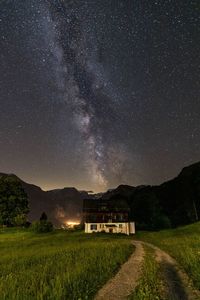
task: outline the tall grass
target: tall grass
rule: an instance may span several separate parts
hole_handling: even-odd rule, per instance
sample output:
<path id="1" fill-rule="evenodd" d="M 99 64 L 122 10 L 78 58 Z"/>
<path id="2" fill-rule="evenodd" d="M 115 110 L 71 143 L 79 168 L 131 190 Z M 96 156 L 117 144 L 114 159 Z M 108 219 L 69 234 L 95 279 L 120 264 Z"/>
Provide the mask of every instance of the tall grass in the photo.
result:
<path id="1" fill-rule="evenodd" d="M 120 236 L 97 235 L 97 234 L 87 235 L 83 233 L 67 233 L 63 231 L 59 231 L 55 233 L 37 235 L 27 231 L 10 230 L 0 234 L 0 299 L 27 300 L 32 299 L 37 300 L 50 299 L 54 300 L 61 299 L 92 299 L 97 290 L 116 272 L 121 264 L 125 262 L 133 250 L 133 247 L 128 238 Z"/>
<path id="2" fill-rule="evenodd" d="M 145 250 L 145 257 L 142 268 L 142 274 L 137 286 L 135 290 L 129 299 L 132 300 L 160 300 L 164 298 L 161 296 L 162 284 L 160 277 L 159 270 L 160 272 L 160 267 L 158 263 L 155 260 L 155 255 L 154 250 L 150 248 L 145 246 L 144 248 Z"/>
<path id="3" fill-rule="evenodd" d="M 167 252 L 177 260 L 183 267 L 193 281 L 195 286 L 200 290 L 200 222 L 194 224 L 182 227 L 172 230 L 165 230 L 158 232 L 143 232 L 137 233 L 136 238 L 149 242 L 161 248 Z"/>

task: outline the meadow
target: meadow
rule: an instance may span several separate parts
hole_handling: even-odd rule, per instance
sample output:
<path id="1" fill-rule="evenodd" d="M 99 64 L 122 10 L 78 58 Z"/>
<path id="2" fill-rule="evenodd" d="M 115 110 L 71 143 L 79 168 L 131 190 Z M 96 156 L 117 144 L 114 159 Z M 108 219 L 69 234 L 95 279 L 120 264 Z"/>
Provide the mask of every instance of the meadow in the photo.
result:
<path id="1" fill-rule="evenodd" d="M 162 291 L 162 282 L 160 278 L 160 268 L 158 264 L 155 259 L 155 255 L 154 251 L 150 247 L 144 246 L 145 254 L 145 256 L 142 267 L 142 275 L 134 292 L 130 295 L 129 300 L 163 300 L 162 294 L 161 289 Z"/>
<path id="2" fill-rule="evenodd" d="M 177 261 L 183 268 L 192 280 L 196 288 L 200 290 L 200 222 L 175 229 L 171 230 L 164 230 L 157 232 L 138 232 L 135 238 L 147 242 L 151 243 L 157 246 L 165 251 L 177 260 Z"/>
<path id="3" fill-rule="evenodd" d="M 59 230 L 46 234 L 36 234 L 26 229 L 22 230 L 14 228 L 12 229 L 0 229 L 0 300 L 8 299 L 25 300 L 39 299 L 38 300 L 50 299 L 54 300 L 67 299 L 73 300 L 93 299 L 96 293 L 106 281 L 114 275 L 134 250 L 130 237 L 119 235 L 97 234 L 85 234 L 82 232 L 67 232 L 63 230 Z M 154 244 L 168 253 L 178 261 L 192 280 L 196 288 L 200 290 L 200 223 L 190 225 L 171 230 L 164 230 L 157 232 L 137 232 L 134 238 L 140 240 Z M 158 300 L 163 299 L 162 290 L 162 283 L 160 279 L 160 268 L 155 259 L 155 252 L 146 245 L 144 249 L 146 253 L 142 268 L 142 275 L 134 292 L 130 297 L 131 300 Z"/>
<path id="4" fill-rule="evenodd" d="M 18 300 L 68 299 L 73 300 L 92 299 L 99 288 L 111 277 L 116 273 L 119 268 L 127 259 L 134 249 L 130 242 L 130 238 L 120 235 L 92 234 L 88 235 L 81 232 L 68 232 L 60 230 L 46 234 L 36 234 L 27 230 L 14 229 L 0 229 L 0 290 L 1 300 L 7 299 Z"/>

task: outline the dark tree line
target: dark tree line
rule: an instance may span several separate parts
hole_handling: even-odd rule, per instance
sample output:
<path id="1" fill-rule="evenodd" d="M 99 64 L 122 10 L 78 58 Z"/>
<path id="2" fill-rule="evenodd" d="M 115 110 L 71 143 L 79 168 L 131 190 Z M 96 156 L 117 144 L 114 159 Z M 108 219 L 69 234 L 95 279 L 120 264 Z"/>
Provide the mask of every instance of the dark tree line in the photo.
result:
<path id="1" fill-rule="evenodd" d="M 0 224 L 2 225 L 11 226 L 20 225 L 20 226 L 25 224 L 27 220 L 27 213 L 29 212 L 28 199 L 27 195 L 22 187 L 21 182 L 14 176 L 1 176 L 0 179 Z"/>
<path id="2" fill-rule="evenodd" d="M 137 229 L 152 230 L 157 230 L 171 227 L 175 227 L 192 223 L 200 220 L 200 163 L 197 163 L 186 168 L 174 179 L 158 186 L 147 186 L 132 188 L 134 187 L 120 186 L 112 196 L 112 198 L 119 197 L 124 198 L 130 206 L 130 218 L 136 222 Z"/>
<path id="3" fill-rule="evenodd" d="M 9 176 L 3 174 L 0 178 L 0 225 L 11 226 L 18 226 L 31 225 L 27 220 L 27 215 L 29 211 L 28 199 L 27 195 L 24 190 L 20 181 L 17 177 L 13 175 Z M 49 221 L 47 216 L 44 211 L 41 216 L 39 221 L 34 222 L 31 226 L 32 230 L 39 233 L 53 231 L 53 224 Z"/>

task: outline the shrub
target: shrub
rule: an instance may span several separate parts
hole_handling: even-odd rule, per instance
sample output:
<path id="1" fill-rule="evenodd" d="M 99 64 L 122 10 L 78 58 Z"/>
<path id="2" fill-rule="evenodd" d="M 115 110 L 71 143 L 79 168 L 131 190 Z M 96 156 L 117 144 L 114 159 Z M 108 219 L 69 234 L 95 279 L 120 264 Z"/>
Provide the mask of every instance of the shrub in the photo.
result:
<path id="1" fill-rule="evenodd" d="M 13 225 L 18 226 L 25 226 L 25 225 L 27 222 L 27 216 L 24 214 L 19 214 L 15 217 L 14 217 L 13 221 Z"/>
<path id="2" fill-rule="evenodd" d="M 33 222 L 33 225 L 32 223 L 31 228 L 34 232 L 39 233 L 44 233 L 53 231 L 53 224 L 51 222 L 46 220 L 41 220 L 43 221 L 39 221 Z"/>
<path id="3" fill-rule="evenodd" d="M 81 224 L 76 225 L 74 226 L 74 230 L 83 230 L 84 228 L 85 227 Z"/>

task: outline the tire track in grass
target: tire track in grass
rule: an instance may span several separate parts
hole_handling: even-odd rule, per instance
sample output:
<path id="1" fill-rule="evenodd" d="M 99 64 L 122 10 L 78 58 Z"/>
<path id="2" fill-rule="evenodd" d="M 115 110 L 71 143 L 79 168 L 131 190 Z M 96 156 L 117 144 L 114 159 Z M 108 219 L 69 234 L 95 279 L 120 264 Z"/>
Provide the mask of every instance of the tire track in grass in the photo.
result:
<path id="1" fill-rule="evenodd" d="M 134 247 L 135 245 L 135 250 L 131 256 L 125 264 L 124 263 L 118 273 L 105 284 L 98 292 L 94 299 L 97 300 L 120 300 L 127 299 L 127 298 L 135 288 L 139 279 L 141 275 L 141 266 L 143 261 L 144 255 L 144 251 L 143 246 L 140 242 L 134 241 L 133 240 Z"/>
<path id="2" fill-rule="evenodd" d="M 159 271 L 159 265 L 157 261 L 155 259 L 155 250 L 151 248 L 148 246 L 144 245 L 145 255 L 144 261 L 142 267 L 142 274 L 135 289 L 128 298 L 130 300 L 162 300 L 163 298 L 163 286 Z"/>
<path id="3" fill-rule="evenodd" d="M 181 269 L 176 260 L 166 253 L 159 248 L 149 243 L 141 242 L 142 244 L 152 248 L 155 252 L 155 258 L 158 263 L 160 267 L 160 274 L 163 284 L 164 294 L 163 299 L 170 300 L 196 300 L 200 299 L 200 292 L 194 288 L 192 282 L 186 273 Z"/>
<path id="4" fill-rule="evenodd" d="M 157 247 L 149 243 L 134 240 L 133 243 L 136 248 L 134 252 L 126 263 L 121 268 L 119 272 L 102 287 L 94 298 L 96 300 L 123 300 L 127 299 L 148 300 L 200 300 L 200 291 L 196 290 L 188 276 L 180 267 L 176 261 L 168 254 Z M 152 270 L 152 274 L 148 274 L 148 265 L 151 272 Z M 152 285 L 155 280 L 157 281 L 156 287 Z M 144 261 L 144 248 L 145 248 L 146 256 Z M 155 277 L 152 282 L 151 276 Z"/>

